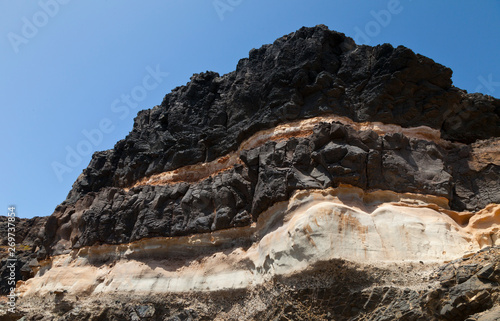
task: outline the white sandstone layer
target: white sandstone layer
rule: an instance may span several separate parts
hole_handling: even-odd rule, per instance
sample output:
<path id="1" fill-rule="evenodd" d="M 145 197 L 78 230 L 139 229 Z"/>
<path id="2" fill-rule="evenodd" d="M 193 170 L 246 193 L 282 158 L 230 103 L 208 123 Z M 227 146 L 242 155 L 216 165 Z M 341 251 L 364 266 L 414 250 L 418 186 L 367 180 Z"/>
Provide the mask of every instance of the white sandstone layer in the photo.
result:
<path id="1" fill-rule="evenodd" d="M 261 215 L 257 223 L 250 227 L 233 229 L 186 237 L 158 238 L 142 240 L 129 244 L 92 246 L 73 251 L 69 254 L 57 256 L 45 263 L 34 278 L 20 284 L 19 289 L 23 296 L 38 296 L 53 291 L 67 291 L 78 296 L 102 293 L 135 293 L 140 294 L 195 291 L 211 291 L 244 288 L 261 283 L 276 275 L 285 275 L 301 271 L 316 262 L 338 258 L 362 263 L 383 264 L 390 262 L 441 262 L 457 258 L 488 245 L 499 245 L 500 205 L 491 205 L 477 213 L 458 213 L 447 209 L 446 200 L 438 197 L 413 194 L 399 194 L 387 191 L 364 192 L 357 188 L 344 186 L 334 189 L 296 192 L 290 201 L 277 204 Z M 251 242 L 249 248 L 241 245 Z"/>

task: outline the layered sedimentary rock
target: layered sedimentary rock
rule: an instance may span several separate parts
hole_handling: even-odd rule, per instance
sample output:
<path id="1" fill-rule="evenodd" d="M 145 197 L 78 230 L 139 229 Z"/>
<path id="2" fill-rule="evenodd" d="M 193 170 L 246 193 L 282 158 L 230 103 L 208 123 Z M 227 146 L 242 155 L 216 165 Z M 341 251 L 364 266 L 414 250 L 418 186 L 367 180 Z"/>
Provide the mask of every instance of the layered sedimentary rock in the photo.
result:
<path id="1" fill-rule="evenodd" d="M 261 284 L 278 275 L 287 275 L 305 270 L 313 264 L 324 260 L 343 259 L 359 263 L 416 262 L 434 263 L 454 259 L 466 253 L 471 253 L 497 242 L 500 205 L 491 205 L 473 216 L 469 213 L 458 213 L 448 209 L 444 198 L 410 194 L 401 194 L 385 191 L 366 193 L 360 189 L 346 186 L 333 189 L 298 191 L 287 201 L 277 203 L 261 214 L 256 224 L 246 227 L 222 230 L 217 232 L 178 237 L 146 239 L 126 244 L 83 247 L 66 255 L 60 255 L 42 266 L 41 277 L 27 281 L 26 295 L 47 294 L 52 291 L 65 290 L 71 293 L 101 293 L 130 292 L 150 295 L 157 293 L 242 289 Z M 102 262 L 114 262 L 112 266 L 101 265 Z"/>
<path id="2" fill-rule="evenodd" d="M 159 106 L 140 112 L 129 135 L 111 150 L 97 153 L 75 183 L 66 200 L 48 217 L 34 251 L 39 261 L 32 266 L 37 275 L 18 286 L 30 317 L 36 318 L 36 304 L 46 305 L 63 320 L 71 315 L 72 320 L 125 318 L 118 312 L 86 310 L 95 295 L 117 308 L 112 298 L 138 296 L 144 298 L 129 302 L 123 313 L 133 320 L 242 319 L 277 319 L 282 318 L 330 320 L 362 319 L 393 320 L 463 319 L 491 308 L 498 297 L 500 230 L 500 100 L 478 94 L 470 94 L 451 85 L 451 70 L 404 47 L 356 45 L 351 39 L 322 26 L 301 29 L 259 49 L 250 50 L 249 58 L 240 60 L 235 71 L 222 76 L 212 72 L 194 75 L 187 85 L 174 89 Z M 174 294 L 200 304 L 181 304 L 169 299 L 168 313 L 157 301 Z M 223 311 L 217 308 L 224 299 L 210 305 L 210 296 L 233 297 Z M 291 302 L 287 312 L 277 307 L 283 297 Z M 490 268 L 479 259 L 486 255 L 493 264 Z M 36 301 L 40 294 L 55 301 Z M 89 298 L 78 306 L 76 296 Z M 463 262 L 476 259 L 474 268 Z M 309 300 L 310 296 L 322 301 L 321 305 Z M 326 300 L 340 307 L 327 308 Z M 397 276 L 402 269 L 409 274 Z"/>
<path id="3" fill-rule="evenodd" d="M 47 243 L 56 254 L 68 249 L 104 243 L 118 244 L 149 237 L 187 235 L 249 225 L 263 212 L 275 203 L 289 199 L 294 191 L 305 189 L 322 189 L 348 184 L 367 190 L 378 189 L 434 195 L 446 198 L 452 209 L 477 211 L 492 203 L 500 203 L 500 169 L 498 156 L 490 151 L 498 149 L 498 138 L 467 145 L 442 139 L 439 131 L 425 126 L 406 128 L 374 122 L 357 123 L 339 116 L 321 116 L 299 121 L 291 122 L 258 132 L 242 142 L 236 150 L 212 161 L 187 166 L 144 177 L 124 187 L 104 187 L 97 192 L 90 192 L 72 204 L 66 203 L 60 206 L 50 220 Z"/>
<path id="4" fill-rule="evenodd" d="M 477 211 L 490 203 L 500 202 L 498 157 L 485 158 L 489 149 L 496 149 L 500 132 L 500 102 L 492 97 L 467 93 L 451 85 L 451 70 L 403 47 L 394 48 L 387 44 L 374 47 L 355 45 L 351 39 L 322 27 L 302 29 L 250 53 L 249 58 L 240 60 L 235 71 L 223 76 L 210 72 L 194 75 L 186 86 L 178 87 L 165 97 L 161 105 L 139 113 L 131 133 L 111 150 L 97 153 L 74 185 L 65 202 L 58 208 L 47 224 L 45 247 L 46 252 L 101 243 L 122 243 L 146 237 L 183 235 L 206 232 L 249 224 L 272 203 L 288 199 L 294 190 L 306 188 L 325 188 L 345 183 L 366 189 L 384 189 L 399 192 L 417 192 L 447 197 L 453 209 Z M 148 179 L 157 175 L 168 175 L 174 171 L 185 172 L 169 181 L 147 184 Z M 290 134 L 283 132 L 272 137 L 275 127 L 291 126 Z M 377 122 L 394 125 L 395 129 L 387 128 L 376 131 Z M 311 122 L 304 130 L 300 128 L 304 118 Z M 481 148 L 475 148 L 474 142 L 485 139 Z M 331 114 L 339 118 L 334 126 L 329 118 Z"/>

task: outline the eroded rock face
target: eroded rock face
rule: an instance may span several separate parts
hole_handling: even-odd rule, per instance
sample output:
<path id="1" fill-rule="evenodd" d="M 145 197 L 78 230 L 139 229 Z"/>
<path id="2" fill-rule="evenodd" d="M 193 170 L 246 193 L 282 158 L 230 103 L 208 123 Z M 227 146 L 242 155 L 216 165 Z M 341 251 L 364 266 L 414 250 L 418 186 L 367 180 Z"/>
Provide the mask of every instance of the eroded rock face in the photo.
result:
<path id="1" fill-rule="evenodd" d="M 251 50 L 249 57 L 240 61 L 235 71 L 223 76 L 210 72 L 194 75 L 187 85 L 175 89 L 165 97 L 161 105 L 139 112 L 131 133 L 111 150 L 97 153 L 74 185 L 65 202 L 58 207 L 47 224 L 41 257 L 77 247 L 95 244 L 128 242 L 147 237 L 184 235 L 248 225 L 263 211 L 276 202 L 287 200 L 295 189 L 335 187 L 342 183 L 368 189 L 384 189 L 399 192 L 416 192 L 447 197 L 453 209 L 478 211 L 490 203 L 500 202 L 498 154 L 493 160 L 485 158 L 486 150 L 497 147 L 500 134 L 500 100 L 477 94 L 470 95 L 451 85 L 451 70 L 403 47 L 394 48 L 387 44 L 375 47 L 358 46 L 350 39 L 323 26 L 304 28 L 259 49 Z M 245 148 L 246 141 L 290 122 L 297 124 L 296 133 L 268 141 L 264 135 L 257 147 Z M 408 132 L 376 131 L 371 128 L 359 129 L 364 122 L 392 124 L 424 134 L 413 138 Z M 177 171 L 191 172 L 166 184 L 138 184 L 156 176 Z M 228 157 L 233 159 L 224 168 L 204 168 L 205 178 L 193 179 L 205 164 L 224 163 Z M 305 119 L 317 119 L 312 128 L 301 131 L 299 122 Z M 321 120 L 320 116 L 334 115 L 344 121 Z M 432 137 L 422 137 L 427 131 Z"/>
<path id="2" fill-rule="evenodd" d="M 126 319 L 137 320 L 272 320 L 280 319 L 335 320 L 410 320 L 488 318 L 480 313 L 495 306 L 498 298 L 498 252 L 500 228 L 500 100 L 478 94 L 469 94 L 451 85 L 451 70 L 406 48 L 387 45 L 359 46 L 343 35 L 321 26 L 299 30 L 251 52 L 248 58 L 240 60 L 234 72 L 221 76 L 212 72 L 194 75 L 188 84 L 174 89 L 159 106 L 139 112 L 131 133 L 111 150 L 98 152 L 74 184 L 66 200 L 42 224 L 37 240 L 37 276 L 19 285 L 27 318 L 40 320 L 34 305 L 45 306 L 51 318 L 82 320 Z M 96 295 L 111 308 L 91 309 Z M 174 292 L 194 304 L 168 299 Z M 477 259 L 487 254 L 491 266 Z M 220 294 L 216 303 L 203 299 Z M 167 306 L 158 304 L 166 296 Z M 406 280 L 401 270 L 412 275 Z"/>
<path id="3" fill-rule="evenodd" d="M 165 97 L 161 105 L 149 110 L 141 111 L 135 121 L 134 128 L 127 138 L 117 143 L 114 149 L 94 155 L 92 162 L 75 185 L 66 202 L 72 203 L 88 192 L 97 192 L 106 186 L 125 187 L 146 176 L 188 165 L 212 160 L 235 150 L 242 141 L 258 131 L 290 120 L 308 118 L 326 114 L 345 116 L 357 122 L 375 121 L 407 127 L 426 126 L 440 130 L 445 139 L 470 143 L 476 140 L 500 136 L 500 101 L 479 94 L 469 95 L 451 85 L 451 70 L 403 47 L 394 48 L 387 44 L 375 47 L 357 46 L 350 38 L 321 26 L 313 28 L 305 28 L 276 40 L 274 44 L 251 50 L 248 58 L 240 60 L 235 71 L 223 76 L 210 72 L 194 75 L 188 84 L 175 89 Z"/>
<path id="4" fill-rule="evenodd" d="M 25 311 L 26 320 L 48 321 L 53 320 L 145 320 L 149 321 L 198 320 L 357 320 L 467 320 L 488 321 L 498 319 L 498 302 L 500 295 L 498 284 L 500 272 L 500 248 L 485 248 L 480 252 L 462 257 L 446 264 L 414 263 L 390 263 L 383 266 L 378 266 L 335 259 L 311 264 L 308 269 L 290 276 L 278 276 L 271 281 L 254 287 L 241 289 L 229 289 L 213 292 L 160 293 L 153 295 L 141 296 L 136 293 L 117 293 L 110 295 L 79 296 L 63 291 L 21 300 L 20 308 Z M 71 310 L 67 311 L 70 302 L 72 302 Z"/>
<path id="5" fill-rule="evenodd" d="M 142 239 L 133 243 L 114 245 L 88 246 L 54 258 L 42 266 L 39 277 L 29 280 L 20 289 L 26 296 L 45 295 L 55 291 L 89 294 L 110 293 L 135 293 L 147 295 L 166 293 L 243 289 L 263 284 L 274 277 L 303 272 L 313 264 L 334 259 L 341 259 L 361 263 L 384 264 L 390 262 L 420 262 L 430 264 L 454 259 L 466 253 L 473 253 L 485 246 L 498 245 L 497 239 L 500 216 L 500 205 L 490 206 L 471 217 L 471 213 L 461 213 L 447 210 L 445 198 L 406 193 L 402 194 L 386 191 L 366 193 L 361 189 L 349 186 L 343 186 L 335 189 L 307 190 L 297 191 L 289 200 L 275 204 L 260 215 L 255 225 L 181 237 Z"/>
<path id="6" fill-rule="evenodd" d="M 34 276 L 34 270 L 38 265 L 36 252 L 40 244 L 40 239 L 38 234 L 45 224 L 48 217 L 37 217 L 30 219 L 22 219 L 16 218 L 15 223 L 15 240 L 16 246 L 15 257 L 17 260 L 15 263 L 15 280 L 26 280 Z M 0 270 L 0 295 L 6 295 L 10 293 L 9 279 L 11 276 L 11 271 L 8 263 L 13 263 L 6 260 L 9 258 L 8 225 L 8 218 L 4 216 L 0 216 L 0 242 L 1 251 L 0 255 L 1 259 Z"/>
<path id="7" fill-rule="evenodd" d="M 484 158 L 499 140 L 482 141 L 478 146 L 453 143 L 439 138 L 439 132 L 426 127 L 413 128 L 387 127 L 373 123 L 364 124 L 335 121 L 336 117 L 317 117 L 304 122 L 289 123 L 282 131 L 275 127 L 273 134 L 263 130 L 242 143 L 236 151 L 210 162 L 183 167 L 139 180 L 128 188 L 106 187 L 95 193 L 89 193 L 73 204 L 61 205 L 49 220 L 51 231 L 47 233 L 50 247 L 57 253 L 73 248 L 105 243 L 113 244 L 126 243 L 149 237 L 187 235 L 249 225 L 275 203 L 288 200 L 294 191 L 306 189 L 322 189 L 347 184 L 367 190 L 386 189 L 401 193 L 422 193 L 446 198 L 454 209 L 476 211 L 491 203 L 500 203 L 500 166 Z"/>

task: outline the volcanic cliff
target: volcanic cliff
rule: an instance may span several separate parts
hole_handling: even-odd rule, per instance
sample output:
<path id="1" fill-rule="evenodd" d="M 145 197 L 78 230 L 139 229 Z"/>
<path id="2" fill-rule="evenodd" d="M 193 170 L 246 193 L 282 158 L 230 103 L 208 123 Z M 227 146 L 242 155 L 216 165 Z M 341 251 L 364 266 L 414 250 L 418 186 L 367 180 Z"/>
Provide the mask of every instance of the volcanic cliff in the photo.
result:
<path id="1" fill-rule="evenodd" d="M 63 202 L 50 217 L 38 220 L 38 239 L 30 243 L 26 257 L 32 270 L 23 274 L 25 281 L 19 281 L 19 312 L 10 319 L 25 316 L 25 320 L 463 320 L 489 320 L 499 314 L 500 242 L 500 100 L 480 94 L 470 94 L 452 85 L 451 70 L 404 47 L 356 45 L 351 38 L 321 26 L 301 29 L 249 53 L 249 57 L 239 61 L 235 71 L 222 76 L 214 72 L 195 74 L 189 83 L 168 93 L 159 106 L 139 112 L 129 135 L 110 150 L 96 153 Z"/>

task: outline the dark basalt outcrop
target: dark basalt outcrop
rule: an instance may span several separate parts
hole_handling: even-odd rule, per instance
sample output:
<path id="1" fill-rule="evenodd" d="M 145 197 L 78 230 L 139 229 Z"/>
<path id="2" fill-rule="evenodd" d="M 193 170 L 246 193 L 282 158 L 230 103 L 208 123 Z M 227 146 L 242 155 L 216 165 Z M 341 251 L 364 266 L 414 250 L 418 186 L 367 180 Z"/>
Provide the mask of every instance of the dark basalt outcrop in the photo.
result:
<path id="1" fill-rule="evenodd" d="M 276 40 L 273 44 L 251 50 L 248 58 L 240 60 L 235 71 L 223 76 L 209 72 L 194 75 L 186 86 L 177 87 L 165 97 L 161 105 L 138 113 L 131 133 L 111 150 L 96 153 L 68 196 L 66 203 L 73 203 L 88 192 L 97 192 L 104 187 L 126 187 L 145 176 L 174 169 L 185 165 L 209 161 L 236 149 L 243 140 L 256 132 L 290 120 L 307 118 L 327 114 L 346 116 L 357 122 L 374 121 L 411 127 L 424 125 L 441 130 L 444 139 L 469 143 L 482 139 L 500 136 L 500 101 L 480 94 L 469 95 L 452 85 L 451 70 L 402 46 L 395 48 L 388 44 L 376 46 L 357 46 L 350 38 L 321 26 L 313 28 L 305 28 Z"/>
<path id="2" fill-rule="evenodd" d="M 182 182 L 164 186 L 139 186 L 126 191 L 116 187 L 104 188 L 98 193 L 90 193 L 77 203 L 77 216 L 80 212 L 78 229 L 83 233 L 73 234 L 72 247 L 79 247 L 102 243 L 126 243 L 147 237 L 164 236 L 175 236 L 208 232 L 220 229 L 249 225 L 258 215 L 276 202 L 288 200 L 293 192 L 300 189 L 322 189 L 343 184 L 348 184 L 365 189 L 389 189 L 396 192 L 407 192 L 431 194 L 448 198 L 473 210 L 485 207 L 489 203 L 500 202 L 500 193 L 493 192 L 500 181 L 499 167 L 495 165 L 488 166 L 479 171 L 467 170 L 448 160 L 465 151 L 461 149 L 446 149 L 433 142 L 404 136 L 398 133 L 381 136 L 370 130 L 358 132 L 340 123 L 319 123 L 310 137 L 293 138 L 283 141 L 270 141 L 259 147 L 242 152 L 240 159 L 244 163 L 195 183 Z M 62 215 L 53 215 L 48 223 L 66 225 L 75 211 L 75 206 L 63 205 L 57 209 Z M 476 178 L 474 182 L 490 192 L 482 194 L 475 190 L 468 190 L 474 197 L 461 197 L 454 192 L 457 185 L 466 190 L 469 176 Z M 68 224 L 66 234 L 57 233 L 56 229 L 47 234 L 69 239 L 71 230 Z M 81 213 L 82 204 L 88 204 Z"/>
<path id="3" fill-rule="evenodd" d="M 45 224 L 48 217 L 37 217 L 30 219 L 22 219 L 16 218 L 15 225 L 15 231 L 11 234 L 15 235 L 15 259 L 18 261 L 12 262 L 8 262 L 10 245 L 8 241 L 8 217 L 0 216 L 0 255 L 1 259 L 0 266 L 0 295 L 8 295 L 12 286 L 9 282 L 11 277 L 11 271 L 8 263 L 15 263 L 15 281 L 20 280 L 25 280 L 34 276 L 33 270 L 38 264 L 35 253 L 39 244 L 40 238 L 38 234 Z"/>
<path id="4" fill-rule="evenodd" d="M 124 243 L 147 237 L 184 235 L 248 225 L 272 204 L 288 199 L 293 190 L 319 188 L 349 184 L 366 189 L 380 189 L 437 195 L 448 199 L 452 209 L 476 211 L 491 203 L 500 203 L 500 163 L 498 159 L 483 161 L 481 166 L 471 166 L 475 161 L 475 145 L 480 140 L 487 151 L 497 140 L 485 140 L 500 136 L 500 100 L 478 94 L 469 94 L 451 85 L 451 70 L 402 46 L 395 48 L 387 44 L 373 47 L 356 45 L 350 38 L 321 26 L 303 28 L 259 49 L 250 50 L 249 58 L 240 60 L 235 71 L 223 76 L 210 72 L 194 75 L 186 86 L 178 87 L 165 97 L 161 105 L 139 112 L 132 131 L 111 150 L 95 153 L 89 165 L 75 183 L 67 198 L 48 220 L 44 230 L 40 257 L 78 247 L 103 243 Z M 151 175 L 174 170 L 188 165 L 212 161 L 237 150 L 243 141 L 259 131 L 292 121 L 325 115 L 345 116 L 355 122 L 379 122 L 398 125 L 404 128 L 426 126 L 439 131 L 444 142 L 411 137 L 401 133 L 378 134 L 372 130 L 354 131 L 350 125 L 337 122 L 318 123 L 311 135 L 304 137 L 286 137 L 239 153 L 239 162 L 232 167 L 198 181 L 131 187 L 137 182 Z"/>
<path id="5" fill-rule="evenodd" d="M 424 194 L 437 196 L 435 205 L 446 219 L 452 220 L 444 200 L 456 211 L 478 211 L 493 203 L 500 203 L 500 100 L 479 94 L 470 94 L 452 85 L 451 70 L 402 46 L 395 48 L 387 44 L 373 47 L 356 45 L 353 40 L 324 26 L 301 29 L 259 49 L 251 50 L 248 58 L 240 60 L 235 71 L 222 76 L 209 72 L 194 75 L 188 84 L 174 89 L 159 106 L 139 112 L 132 131 L 111 150 L 95 153 L 90 163 L 74 184 L 65 201 L 48 217 L 16 221 L 16 233 L 18 268 L 15 279 L 27 279 L 41 265 L 43 287 L 49 284 L 46 298 L 27 297 L 20 300 L 20 313 L 4 314 L 5 302 L 0 302 L 0 318 L 42 320 L 395 320 L 487 320 L 498 314 L 500 271 L 500 249 L 493 246 L 446 263 L 382 261 L 380 266 L 336 259 L 323 259 L 294 274 L 275 274 L 261 283 L 244 288 L 228 288 L 192 293 L 148 293 L 147 276 L 141 289 L 122 292 L 98 292 L 96 286 L 104 279 L 100 278 L 89 288 L 74 286 L 73 281 L 92 274 L 107 273 L 118 263 L 132 263 L 133 255 L 114 256 L 99 244 L 122 244 L 153 237 L 182 236 L 251 225 L 264 212 L 276 203 L 289 200 L 294 191 L 335 187 L 346 184 L 368 191 Z M 215 251 L 233 249 L 237 253 L 254 240 L 250 237 L 233 244 L 223 244 L 189 261 L 197 274 L 207 276 L 207 256 L 215 256 Z M 143 262 L 148 268 L 182 270 L 188 263 L 178 263 L 173 255 Z M 475 220 L 477 226 L 495 229 L 478 235 L 491 238 L 480 244 L 498 244 L 493 205 L 486 221 Z M 149 240 L 133 243 L 138 258 L 146 247 L 160 246 L 162 255 L 169 251 L 168 243 L 147 244 Z M 63 274 L 74 272 L 65 289 L 49 283 L 59 281 L 58 267 Z M 2 260 L 0 291 L 7 294 L 6 263 Z M 0 218 L 0 238 L 5 248 L 5 218 Z M 458 225 L 466 226 L 469 213 L 453 214 L 459 218 Z M 134 275 L 144 276 L 141 263 L 136 261 Z M 83 247 L 90 247 L 58 258 L 52 256 Z M 116 247 L 116 251 L 132 250 L 125 245 Z M 34 281 L 31 289 L 37 296 L 39 289 Z M 453 228 L 442 219 L 443 230 Z M 431 220 L 421 225 L 423 230 L 433 224 Z M 91 272 L 78 274 L 85 265 Z M 270 229 L 280 224 L 272 220 Z M 365 230 L 354 222 L 350 226 Z"/>

